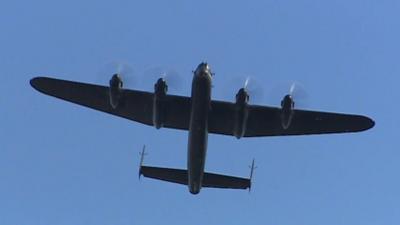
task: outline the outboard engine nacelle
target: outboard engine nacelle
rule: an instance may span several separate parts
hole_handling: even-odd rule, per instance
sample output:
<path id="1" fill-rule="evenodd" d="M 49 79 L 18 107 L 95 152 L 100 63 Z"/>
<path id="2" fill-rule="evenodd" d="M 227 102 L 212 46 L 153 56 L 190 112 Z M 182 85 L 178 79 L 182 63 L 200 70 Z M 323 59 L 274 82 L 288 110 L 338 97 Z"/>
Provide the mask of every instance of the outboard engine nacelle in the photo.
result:
<path id="1" fill-rule="evenodd" d="M 164 122 L 166 109 L 165 108 L 165 98 L 167 94 L 168 88 L 166 82 L 163 78 L 159 78 L 155 84 L 154 87 L 153 111 L 153 125 L 158 129 L 162 127 Z"/>
<path id="2" fill-rule="evenodd" d="M 292 96 L 288 94 L 288 95 L 285 96 L 281 102 L 281 122 L 283 129 L 287 129 L 290 125 L 293 117 L 294 111 L 294 102 Z"/>
<path id="3" fill-rule="evenodd" d="M 245 88 L 241 88 L 236 95 L 236 99 L 235 108 L 236 108 L 235 113 L 234 136 L 238 139 L 244 136 L 246 129 L 247 120 L 248 116 L 248 106 L 249 96 Z"/>
<path id="4" fill-rule="evenodd" d="M 123 83 L 121 78 L 118 74 L 114 74 L 110 80 L 109 83 L 110 87 L 109 88 L 109 95 L 110 105 L 111 105 L 113 109 L 117 108 L 120 103 L 122 97 L 122 93 Z"/>

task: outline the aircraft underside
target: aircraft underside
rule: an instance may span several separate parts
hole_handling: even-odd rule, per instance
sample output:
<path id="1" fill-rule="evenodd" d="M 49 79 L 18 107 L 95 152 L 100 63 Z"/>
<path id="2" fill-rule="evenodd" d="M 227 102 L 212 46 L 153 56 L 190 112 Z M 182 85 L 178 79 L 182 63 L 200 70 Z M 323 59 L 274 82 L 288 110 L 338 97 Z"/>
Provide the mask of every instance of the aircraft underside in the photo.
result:
<path id="1" fill-rule="evenodd" d="M 249 103 L 249 97 L 246 87 L 239 89 L 234 102 L 211 100 L 212 73 L 207 63 L 201 63 L 194 72 L 191 97 L 180 96 L 167 94 L 168 87 L 166 81 L 162 78 L 158 79 L 154 87 L 154 92 L 124 89 L 120 74 L 113 75 L 108 86 L 90 84 L 45 77 L 35 77 L 29 83 L 40 92 L 64 100 L 87 107 L 157 128 L 168 128 L 184 130 L 188 130 L 188 153 L 187 170 L 146 166 L 143 163 L 144 149 L 142 156 L 139 174 L 147 177 L 187 185 L 191 194 L 197 194 L 202 187 L 241 189 L 250 189 L 254 165 L 254 160 L 249 178 L 243 178 L 204 172 L 207 148 L 208 133 L 233 136 L 237 138 L 252 137 L 302 135 L 342 133 L 357 132 L 368 130 L 374 126 L 375 122 L 367 116 L 295 109 L 295 105 L 291 92 L 283 97 L 280 107 L 253 105 Z"/>

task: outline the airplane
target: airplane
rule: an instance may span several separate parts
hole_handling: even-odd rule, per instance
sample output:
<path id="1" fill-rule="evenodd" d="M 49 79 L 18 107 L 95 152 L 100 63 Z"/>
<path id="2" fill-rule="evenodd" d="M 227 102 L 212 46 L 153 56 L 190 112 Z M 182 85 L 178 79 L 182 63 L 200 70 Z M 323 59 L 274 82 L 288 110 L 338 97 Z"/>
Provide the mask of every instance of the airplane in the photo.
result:
<path id="1" fill-rule="evenodd" d="M 209 173 L 204 171 L 206 157 L 208 133 L 233 136 L 238 139 L 246 137 L 301 135 L 359 132 L 372 128 L 375 124 L 373 120 L 365 116 L 348 114 L 302 110 L 294 108 L 295 104 L 293 96 L 289 94 L 285 95 L 281 103 L 281 107 L 274 107 L 248 104 L 250 97 L 246 88 L 240 88 L 236 95 L 235 103 L 211 99 L 213 74 L 208 63 L 202 61 L 193 72 L 192 88 L 190 97 L 167 94 L 168 86 L 164 78 L 159 78 L 154 86 L 154 92 L 124 89 L 121 74 L 114 74 L 110 80 L 109 86 L 105 86 L 58 79 L 47 77 L 36 77 L 30 80 L 30 85 L 38 91 L 51 96 L 77 104 L 157 128 L 170 128 L 188 131 L 187 170 L 167 168 L 144 166 L 142 157 L 139 172 L 140 176 L 187 185 L 191 194 L 198 194 L 202 187 L 238 189 L 250 189 L 254 165 L 253 161 L 250 178 L 245 178 Z"/>

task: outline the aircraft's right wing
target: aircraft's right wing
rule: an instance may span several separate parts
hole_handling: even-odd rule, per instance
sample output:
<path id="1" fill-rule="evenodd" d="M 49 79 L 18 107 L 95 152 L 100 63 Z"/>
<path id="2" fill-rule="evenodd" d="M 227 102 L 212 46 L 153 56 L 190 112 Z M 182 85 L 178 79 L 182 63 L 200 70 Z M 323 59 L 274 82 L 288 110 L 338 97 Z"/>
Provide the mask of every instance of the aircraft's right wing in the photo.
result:
<path id="1" fill-rule="evenodd" d="M 275 136 L 298 135 L 320 134 L 333 133 L 356 132 L 366 130 L 374 126 L 374 121 L 369 118 L 364 116 L 347 114 L 324 112 L 301 110 L 294 110 L 293 117 L 290 126 L 286 129 L 282 128 L 281 117 L 281 109 L 276 107 L 261 106 L 255 105 L 249 105 L 248 108 L 249 111 L 247 123 L 245 130 L 244 137 Z M 211 110 L 209 117 L 209 132 L 218 134 L 233 135 L 234 131 L 236 107 L 234 103 L 219 101 L 212 101 Z"/>
<path id="2" fill-rule="evenodd" d="M 152 118 L 153 112 L 153 102 L 154 94 L 149 92 L 134 90 L 130 90 L 124 89 L 123 92 L 122 104 L 116 108 L 113 108 L 110 103 L 109 92 L 109 87 L 98 85 L 58 79 L 46 77 L 36 77 L 30 81 L 31 85 L 37 90 L 45 94 L 64 100 L 117 116 L 152 126 L 153 124 Z M 187 97 L 172 95 L 166 95 L 166 111 L 164 127 L 187 130 L 189 125 L 190 109 L 190 99 Z"/>

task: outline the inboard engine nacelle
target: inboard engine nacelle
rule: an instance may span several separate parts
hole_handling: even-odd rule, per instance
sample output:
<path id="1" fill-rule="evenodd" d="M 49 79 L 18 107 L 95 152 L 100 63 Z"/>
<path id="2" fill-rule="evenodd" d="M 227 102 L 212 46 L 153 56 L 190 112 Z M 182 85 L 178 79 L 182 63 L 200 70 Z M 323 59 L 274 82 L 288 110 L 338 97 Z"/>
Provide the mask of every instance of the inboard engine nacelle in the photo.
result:
<path id="1" fill-rule="evenodd" d="M 288 129 L 291 123 L 293 117 L 294 111 L 294 106 L 295 104 L 291 95 L 287 94 L 289 95 L 284 96 L 283 100 L 281 102 L 281 120 L 282 128 L 286 130 L 287 129 Z"/>
<path id="2" fill-rule="evenodd" d="M 153 111 L 153 125 L 158 129 L 162 127 L 165 120 L 165 110 L 166 112 L 165 105 L 165 98 L 167 94 L 168 88 L 166 82 L 163 78 L 159 78 L 155 84 L 154 87 Z"/>
<path id="3" fill-rule="evenodd" d="M 109 83 L 110 87 L 109 88 L 109 96 L 110 104 L 113 109 L 116 109 L 120 103 L 122 97 L 122 93 L 123 83 L 121 78 L 118 74 L 114 74 L 110 80 Z"/>
<path id="4" fill-rule="evenodd" d="M 247 120 L 248 116 L 248 106 L 249 96 L 245 88 L 241 88 L 236 95 L 236 99 L 235 108 L 236 106 L 235 114 L 234 135 L 238 139 L 244 136 L 246 129 Z"/>

